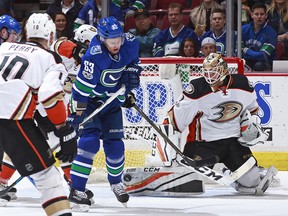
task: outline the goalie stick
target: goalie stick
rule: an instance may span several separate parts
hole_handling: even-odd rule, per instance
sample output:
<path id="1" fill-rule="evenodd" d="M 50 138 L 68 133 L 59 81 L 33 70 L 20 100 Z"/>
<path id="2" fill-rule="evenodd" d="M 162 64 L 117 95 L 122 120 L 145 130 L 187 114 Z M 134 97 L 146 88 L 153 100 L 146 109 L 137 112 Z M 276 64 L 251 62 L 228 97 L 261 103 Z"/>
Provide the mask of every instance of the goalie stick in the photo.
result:
<path id="1" fill-rule="evenodd" d="M 183 160 L 181 160 L 181 164 L 202 176 L 215 182 L 223 185 L 230 186 L 234 188 L 234 182 L 247 172 L 250 169 L 255 165 L 256 161 L 253 157 L 250 157 L 244 164 L 231 174 L 226 176 L 222 175 L 222 174 L 215 171 L 208 167 L 206 166 L 210 165 L 215 164 L 219 162 L 219 157 L 215 155 L 215 157 L 204 159 L 199 161 L 195 161 L 188 157 L 183 154 L 178 147 L 174 145 L 174 144 L 159 128 L 134 102 L 134 106 L 133 106 L 141 115 L 156 131 L 180 156 Z"/>
<path id="2" fill-rule="evenodd" d="M 16 185 L 25 177 L 27 176 L 21 176 L 19 177 L 10 185 L 5 188 L 6 189 L 0 190 L 0 197 L 1 197 L 7 193 Z M 58 144 L 52 148 L 52 151 L 55 151 L 60 145 L 60 143 Z"/>
<path id="3" fill-rule="evenodd" d="M 83 129 L 84 125 L 91 119 L 95 116 L 101 111 L 115 99 L 120 95 L 124 93 L 126 89 L 125 85 L 122 85 L 120 89 L 117 91 L 108 99 L 100 106 L 95 110 L 88 116 L 79 124 L 79 129 Z"/>
<path id="4" fill-rule="evenodd" d="M 196 161 L 184 155 L 176 145 L 170 140 L 148 116 L 134 103 L 134 105 L 133 107 L 143 116 L 145 120 L 149 122 L 149 123 L 156 131 L 159 135 L 163 137 L 163 138 L 183 159 L 186 163 L 188 165 L 192 167 L 198 167 L 212 165 L 219 162 L 219 157 L 215 155 L 215 156 L 207 158 L 202 160 Z"/>

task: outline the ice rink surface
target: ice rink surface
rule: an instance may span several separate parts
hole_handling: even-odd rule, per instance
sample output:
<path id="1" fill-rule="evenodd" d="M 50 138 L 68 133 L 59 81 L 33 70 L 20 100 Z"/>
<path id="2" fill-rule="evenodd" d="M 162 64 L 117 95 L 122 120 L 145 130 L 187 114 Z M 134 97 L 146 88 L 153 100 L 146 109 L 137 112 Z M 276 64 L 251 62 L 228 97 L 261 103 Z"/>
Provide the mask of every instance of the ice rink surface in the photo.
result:
<path id="1" fill-rule="evenodd" d="M 180 215 L 199 216 L 288 216 L 288 172 L 284 171 L 278 173 L 281 182 L 280 186 L 274 187 L 270 187 L 263 196 L 240 195 L 231 188 L 214 185 L 206 185 L 204 194 L 186 198 L 156 197 L 139 197 L 131 196 L 128 204 L 128 208 L 123 207 L 116 199 L 108 184 L 89 184 L 88 188 L 94 192 L 94 196 L 95 202 L 87 213 L 82 213 L 76 212 L 72 215 L 79 216 L 87 216 L 91 215 L 100 216 L 118 216 L 151 215 L 176 216 Z M 0 216 L 40 216 L 45 215 L 39 200 L 39 193 L 25 177 L 17 186 L 17 193 L 18 199 L 12 201 L 5 207 L 0 207 Z M 17 176 L 10 181 L 12 182 Z"/>

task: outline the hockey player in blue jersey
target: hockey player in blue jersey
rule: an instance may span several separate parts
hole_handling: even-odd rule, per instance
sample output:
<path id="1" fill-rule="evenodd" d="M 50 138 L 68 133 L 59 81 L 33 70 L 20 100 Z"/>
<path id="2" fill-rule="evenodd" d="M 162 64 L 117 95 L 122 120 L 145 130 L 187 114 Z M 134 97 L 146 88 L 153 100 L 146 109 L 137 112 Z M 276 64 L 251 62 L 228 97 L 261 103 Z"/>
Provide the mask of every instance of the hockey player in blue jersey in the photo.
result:
<path id="1" fill-rule="evenodd" d="M 119 96 L 90 121 L 79 132 L 78 154 L 72 164 L 71 171 L 71 177 L 72 183 L 69 198 L 74 206 L 75 210 L 87 212 L 91 203 L 85 191 L 86 183 L 92 167 L 94 156 L 98 152 L 100 145 L 100 137 L 103 141 L 103 146 L 106 157 L 106 165 L 108 173 L 108 180 L 114 193 L 119 201 L 125 205 L 129 199 L 129 197 L 122 184 L 122 174 L 124 166 L 124 144 L 122 140 L 124 136 L 123 131 L 123 123 L 121 106 L 125 100 L 126 95 L 133 89 L 139 86 L 139 78 L 142 68 L 138 65 L 139 61 L 138 52 L 139 47 L 137 39 L 132 35 L 128 33 L 123 33 L 123 29 L 120 23 L 113 17 L 107 17 L 99 20 L 97 28 L 98 34 L 92 40 L 89 48 L 82 59 L 81 66 L 72 89 L 72 96 L 76 113 L 70 115 L 69 122 L 75 127 L 88 115 L 92 113 L 95 109 L 105 101 L 123 85 L 127 86 L 124 94 Z"/>
<path id="2" fill-rule="evenodd" d="M 21 28 L 18 22 L 12 17 L 8 15 L 3 15 L 1 16 L 0 17 L 0 45 L 5 42 L 15 42 L 18 38 L 21 32 Z"/>

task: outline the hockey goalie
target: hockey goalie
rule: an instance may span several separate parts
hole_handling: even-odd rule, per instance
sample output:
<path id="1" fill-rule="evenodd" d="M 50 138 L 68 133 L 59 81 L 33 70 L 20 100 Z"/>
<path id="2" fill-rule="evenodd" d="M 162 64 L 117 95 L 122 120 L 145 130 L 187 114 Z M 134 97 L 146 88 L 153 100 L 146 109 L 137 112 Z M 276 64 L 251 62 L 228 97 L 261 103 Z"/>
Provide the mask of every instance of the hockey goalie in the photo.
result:
<path id="1" fill-rule="evenodd" d="M 189 127 L 189 132 L 183 150 L 184 155 L 196 161 L 211 157 L 216 155 L 219 159 L 219 162 L 224 164 L 227 172 L 219 174 L 219 179 L 213 179 L 216 183 L 220 183 L 232 187 L 237 191 L 241 193 L 261 195 L 268 189 L 273 179 L 277 175 L 277 170 L 273 165 L 262 173 L 250 148 L 251 146 L 264 144 L 268 136 L 262 128 L 260 124 L 260 119 L 257 115 L 259 108 L 255 91 L 252 85 L 244 75 L 238 74 L 229 74 L 227 64 L 224 59 L 220 54 L 212 53 L 204 59 L 201 78 L 191 81 L 189 85 L 169 111 L 164 125 L 160 125 L 161 131 L 165 132 L 165 136 L 172 140 L 178 146 L 177 133 L 182 133 Z M 200 176 L 206 178 L 211 177 L 205 173 L 206 170 L 213 172 L 210 167 L 192 169 L 185 165 L 182 160 L 178 159 L 176 154 L 158 134 L 156 144 L 158 151 L 158 155 L 161 159 L 162 163 L 162 167 L 153 168 L 153 166 L 143 168 L 126 170 L 124 176 L 124 182 L 128 192 L 138 194 L 152 194 L 157 191 L 163 195 L 166 191 L 174 191 L 170 195 L 179 194 L 180 189 L 169 185 L 170 182 L 176 182 L 178 177 L 183 179 L 184 175 L 192 171 L 189 182 L 200 181 L 202 192 L 204 192 L 204 186 Z M 170 179 L 166 177 L 161 179 L 160 176 L 168 176 L 169 171 L 174 174 Z M 189 194 L 197 191 L 192 191 L 185 190 Z M 193 187 L 188 186 L 190 190 Z M 166 188 L 162 187 L 164 184 Z"/>

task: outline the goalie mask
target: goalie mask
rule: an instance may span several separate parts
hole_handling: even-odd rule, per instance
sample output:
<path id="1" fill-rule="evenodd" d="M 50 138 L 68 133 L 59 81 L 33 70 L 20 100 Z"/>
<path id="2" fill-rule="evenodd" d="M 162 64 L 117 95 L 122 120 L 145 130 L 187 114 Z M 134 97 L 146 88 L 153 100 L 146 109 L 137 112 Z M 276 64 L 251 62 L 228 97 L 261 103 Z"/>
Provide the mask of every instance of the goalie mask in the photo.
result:
<path id="1" fill-rule="evenodd" d="M 207 83 L 211 86 L 215 86 L 219 81 L 223 81 L 228 73 L 228 67 L 226 61 L 223 59 L 221 54 L 213 53 L 211 53 L 204 59 L 202 71 L 202 75 L 205 79 Z"/>

